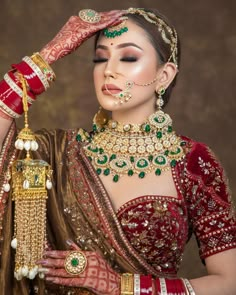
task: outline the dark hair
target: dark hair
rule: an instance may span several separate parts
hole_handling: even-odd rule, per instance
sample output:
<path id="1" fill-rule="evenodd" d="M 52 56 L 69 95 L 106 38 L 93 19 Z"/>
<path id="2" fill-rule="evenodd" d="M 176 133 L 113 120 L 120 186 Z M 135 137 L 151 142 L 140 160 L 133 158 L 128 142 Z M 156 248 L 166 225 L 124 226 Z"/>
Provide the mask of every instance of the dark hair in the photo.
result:
<path id="1" fill-rule="evenodd" d="M 155 49 L 157 53 L 157 56 L 161 64 L 167 63 L 172 53 L 171 50 L 170 44 L 167 44 L 163 39 L 158 29 L 158 26 L 149 22 L 142 16 L 138 14 L 128 14 L 129 19 L 144 30 L 146 33 L 151 43 Z M 177 78 L 177 74 L 174 79 L 167 89 L 166 90 L 164 96 L 163 94 L 164 106 L 168 103 L 173 88 L 176 84 Z M 162 19 L 173 31 L 175 29 L 174 28 L 166 17 L 159 13 L 159 11 L 155 9 L 141 9 L 146 12 L 150 12 L 155 14 L 158 18 Z M 178 69 L 180 65 L 180 42 L 178 37 L 177 46 L 177 57 Z M 95 41 L 95 47 L 96 47 L 98 39 L 100 35 L 100 33 L 99 32 L 96 36 Z M 165 30 L 167 37 L 169 37 L 169 33 Z M 170 61 L 172 60 L 171 58 Z"/>

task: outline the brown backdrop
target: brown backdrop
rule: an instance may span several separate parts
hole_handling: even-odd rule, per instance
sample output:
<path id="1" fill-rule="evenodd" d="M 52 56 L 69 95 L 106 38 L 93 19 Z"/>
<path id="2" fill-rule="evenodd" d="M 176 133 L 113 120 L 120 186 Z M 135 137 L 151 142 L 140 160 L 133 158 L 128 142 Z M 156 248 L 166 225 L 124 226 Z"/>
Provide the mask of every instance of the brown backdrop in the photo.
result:
<path id="1" fill-rule="evenodd" d="M 182 41 L 182 61 L 178 84 L 167 109 L 174 120 L 176 129 L 181 133 L 208 144 L 217 154 L 226 170 L 230 180 L 232 191 L 236 193 L 236 183 L 232 181 L 236 178 L 235 161 L 236 140 L 234 128 L 236 122 L 235 83 L 236 71 L 235 67 L 236 47 L 236 22 L 235 18 L 236 2 L 231 0 L 206 0 L 202 1 L 186 0 L 132 1 L 122 0 L 116 1 L 88 0 L 84 1 L 68 0 L 36 0 L 32 1 L 18 0 L 1 0 L 0 8 L 0 72 L 1 76 L 7 71 L 11 63 L 17 62 L 23 57 L 41 49 L 44 44 L 50 40 L 72 14 L 76 14 L 82 8 L 92 8 L 99 11 L 117 8 L 140 7 L 155 7 L 168 16 L 176 26 Z M 57 81 L 54 86 L 41 96 L 32 108 L 30 115 L 31 121 L 31 126 L 35 129 L 44 127 L 49 128 L 71 128 L 79 125 L 86 128 L 91 128 L 91 120 L 97 108 L 92 81 L 92 41 L 90 40 L 76 52 L 53 65 L 57 75 Z M 194 277 L 204 274 L 205 270 L 199 259 L 194 239 L 193 238 L 187 247 L 182 268 L 180 274 L 190 277 Z"/>

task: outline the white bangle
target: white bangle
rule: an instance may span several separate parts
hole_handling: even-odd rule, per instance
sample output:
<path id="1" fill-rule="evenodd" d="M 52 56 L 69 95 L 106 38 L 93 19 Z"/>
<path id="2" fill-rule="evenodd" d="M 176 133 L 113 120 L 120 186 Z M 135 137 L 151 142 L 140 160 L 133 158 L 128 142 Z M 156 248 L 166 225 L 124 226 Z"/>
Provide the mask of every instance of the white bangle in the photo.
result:
<path id="1" fill-rule="evenodd" d="M 9 86 L 9 87 L 15 91 L 18 95 L 18 96 L 22 98 L 23 94 L 23 92 L 19 86 L 12 80 L 8 73 L 7 72 L 4 76 L 5 83 L 6 82 Z M 35 101 L 27 95 L 27 101 L 31 104 Z"/>
<path id="2" fill-rule="evenodd" d="M 167 290 L 166 282 L 165 278 L 159 278 L 160 284 L 161 294 L 159 295 L 168 295 Z"/>
<path id="3" fill-rule="evenodd" d="M 138 274 L 134 274 L 134 295 L 140 295 L 140 275 Z"/>
<path id="4" fill-rule="evenodd" d="M 30 68 L 36 73 L 38 78 L 39 78 L 45 89 L 46 91 L 49 87 L 49 84 L 47 80 L 47 79 L 44 74 L 38 66 L 34 63 L 30 57 L 27 56 L 23 58 L 23 61 L 27 63 Z"/>
<path id="5" fill-rule="evenodd" d="M 185 285 L 187 290 L 188 290 L 189 294 L 190 295 L 196 295 L 196 294 L 191 284 L 188 279 L 182 278 L 184 279 L 182 279 Z"/>

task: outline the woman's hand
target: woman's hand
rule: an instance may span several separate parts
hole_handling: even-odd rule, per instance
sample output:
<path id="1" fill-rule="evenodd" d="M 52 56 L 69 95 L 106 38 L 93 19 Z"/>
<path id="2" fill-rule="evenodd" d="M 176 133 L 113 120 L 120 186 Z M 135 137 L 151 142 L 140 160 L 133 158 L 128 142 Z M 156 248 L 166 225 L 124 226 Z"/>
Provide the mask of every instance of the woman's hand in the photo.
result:
<path id="1" fill-rule="evenodd" d="M 40 51 L 40 55 L 50 64 L 65 56 L 69 54 L 75 50 L 86 40 L 92 36 L 97 32 L 109 26 L 119 24 L 122 20 L 118 19 L 124 14 L 124 12 L 116 10 L 108 12 L 103 12 L 99 13 L 100 21 L 95 23 L 91 23 L 83 21 L 79 16 L 72 16 L 53 39 Z"/>
<path id="2" fill-rule="evenodd" d="M 70 274 L 66 271 L 64 265 L 66 256 L 72 251 L 48 251 L 44 253 L 44 259 L 36 262 L 44 267 L 40 270 L 45 273 L 45 280 L 53 283 L 71 287 L 82 287 L 87 288 L 97 294 L 106 295 L 116 295 L 120 294 L 120 275 L 113 270 L 107 263 L 99 254 L 95 252 L 85 251 L 81 251 L 79 247 L 71 241 L 70 245 L 73 251 L 80 251 L 86 256 L 87 260 L 87 265 L 84 271 L 80 274 L 75 276 Z"/>

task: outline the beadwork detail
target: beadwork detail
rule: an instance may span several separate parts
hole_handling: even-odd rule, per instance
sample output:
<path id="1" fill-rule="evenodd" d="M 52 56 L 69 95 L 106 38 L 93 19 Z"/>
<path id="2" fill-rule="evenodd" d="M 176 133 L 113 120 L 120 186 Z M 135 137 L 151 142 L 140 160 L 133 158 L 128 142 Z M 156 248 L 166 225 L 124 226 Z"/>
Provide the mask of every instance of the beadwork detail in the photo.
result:
<path id="1" fill-rule="evenodd" d="M 175 133 L 172 129 L 172 121 L 169 115 L 159 110 L 148 118 L 147 122 L 140 124 L 127 124 L 123 125 L 115 121 L 109 120 L 103 129 L 95 128 L 96 132 L 91 138 L 87 137 L 88 142 L 84 147 L 85 153 L 91 160 L 92 164 L 99 175 L 102 174 L 106 176 L 112 175 L 114 183 L 118 181 L 122 175 L 132 176 L 136 174 L 140 179 L 144 178 L 146 174 L 154 171 L 158 177 L 163 171 L 167 171 L 176 165 L 176 163 L 184 157 L 183 141 Z M 80 142 L 82 139 L 81 130 L 77 136 Z"/>

